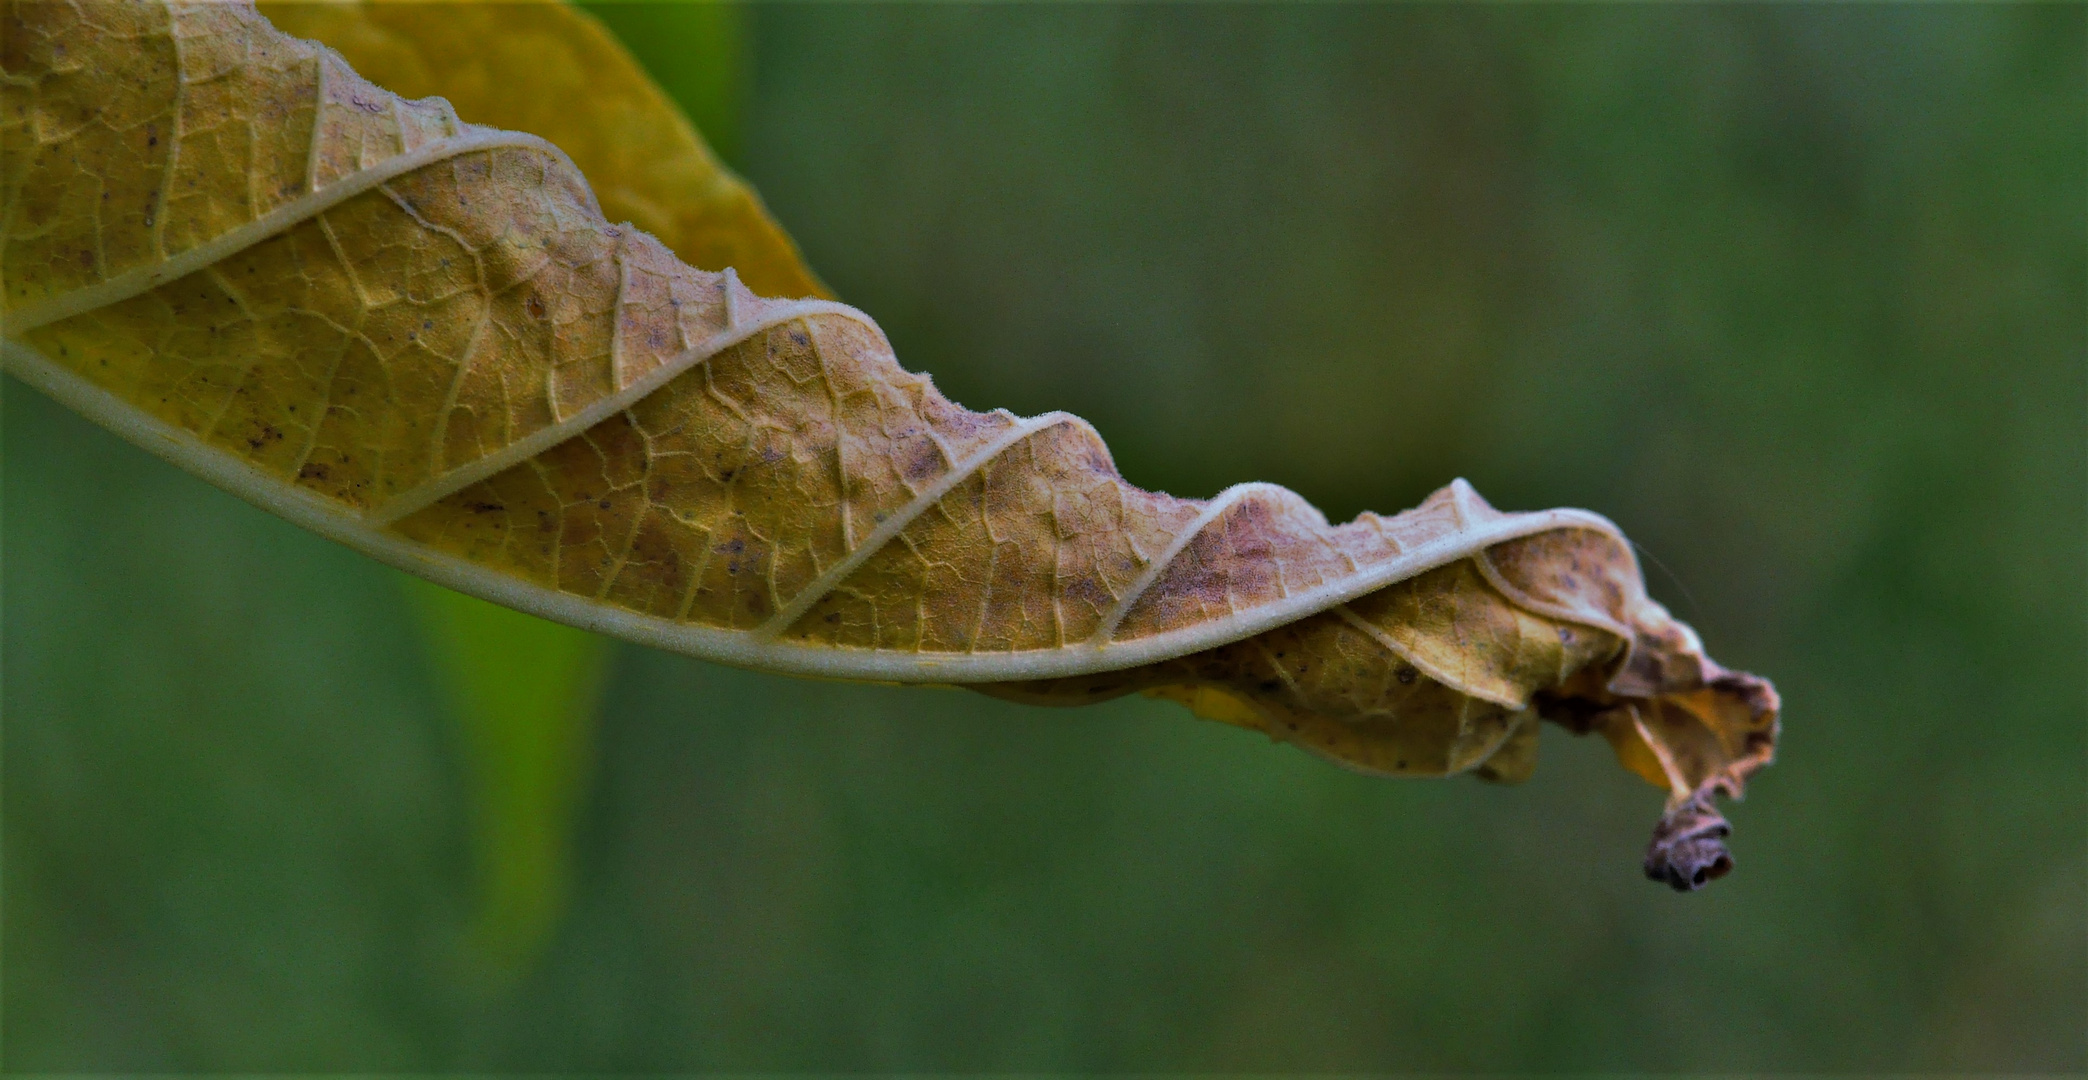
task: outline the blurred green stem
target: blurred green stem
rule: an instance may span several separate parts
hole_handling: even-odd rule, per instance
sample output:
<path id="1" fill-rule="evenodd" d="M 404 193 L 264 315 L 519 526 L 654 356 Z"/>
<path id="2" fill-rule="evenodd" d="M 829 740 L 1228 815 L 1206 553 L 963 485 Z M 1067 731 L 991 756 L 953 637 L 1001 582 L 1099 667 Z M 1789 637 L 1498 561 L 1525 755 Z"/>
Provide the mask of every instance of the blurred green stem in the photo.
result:
<path id="1" fill-rule="evenodd" d="M 471 791 L 472 835 L 480 889 L 469 935 L 473 961 L 497 983 L 511 982 L 543 950 L 564 910 L 569 892 L 573 822 L 592 770 L 594 720 L 610 643 L 606 639 L 467 596 L 402 574 L 400 580 L 427 641 L 436 679 L 458 728 Z"/>

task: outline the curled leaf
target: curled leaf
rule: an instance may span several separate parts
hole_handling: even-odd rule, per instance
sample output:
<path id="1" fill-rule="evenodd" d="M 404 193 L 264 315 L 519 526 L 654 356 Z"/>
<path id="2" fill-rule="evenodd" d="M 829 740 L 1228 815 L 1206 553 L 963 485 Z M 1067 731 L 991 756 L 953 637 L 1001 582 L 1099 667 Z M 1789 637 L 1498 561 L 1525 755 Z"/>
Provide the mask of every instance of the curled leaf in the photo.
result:
<path id="1" fill-rule="evenodd" d="M 1013 700 L 1069 705 L 1147 691 L 1374 774 L 1528 776 L 1540 719 L 1605 735 L 1626 765 L 1671 794 L 1648 872 L 1692 888 L 1729 866 L 1709 800 L 1734 794 L 1772 755 L 1779 703 L 1768 683 L 1710 662 L 1694 634 L 1648 597 L 1631 547 L 1610 521 L 1582 510 L 1500 513 L 1459 480 L 1407 512 L 1335 524 L 1285 488 L 1245 483 L 1208 500 L 1175 498 L 1129 485 L 1084 420 L 963 410 L 898 363 L 874 321 L 838 302 L 762 297 L 738 273 L 694 270 L 641 228 L 610 223 L 567 155 L 540 137 L 467 125 L 445 100 L 404 101 L 238 4 L 15 4 L 7 14 L 0 144 L 5 150 L 4 306 L 7 369 L 147 448 L 306 526 L 445 585 L 561 621 L 727 663 L 825 677 L 965 684 Z"/>

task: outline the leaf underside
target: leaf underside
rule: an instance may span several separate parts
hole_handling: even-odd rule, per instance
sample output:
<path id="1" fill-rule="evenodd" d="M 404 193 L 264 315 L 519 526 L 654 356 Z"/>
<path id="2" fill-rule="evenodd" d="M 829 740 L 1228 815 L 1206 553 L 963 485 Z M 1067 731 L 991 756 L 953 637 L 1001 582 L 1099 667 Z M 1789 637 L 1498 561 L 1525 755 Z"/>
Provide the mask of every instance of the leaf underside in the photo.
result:
<path id="1" fill-rule="evenodd" d="M 1533 766 L 1539 718 L 1604 735 L 1627 766 L 1671 793 L 1647 873 L 1689 889 L 1729 867 L 1712 795 L 1732 795 L 1773 753 L 1779 703 L 1767 681 L 1710 662 L 1693 633 L 1648 597 L 1630 545 L 1611 522 L 1582 510 L 1500 513 L 1459 480 L 1408 512 L 1333 524 L 1293 492 L 1247 483 L 1203 501 L 1144 491 L 1122 480 L 1098 434 L 1076 416 L 969 412 L 899 365 L 872 319 L 826 298 L 746 189 L 699 152 L 647 177 L 643 128 L 557 134 L 609 177 L 615 226 L 570 158 L 544 138 L 467 124 L 443 98 L 407 101 L 363 79 L 328 49 L 281 34 L 250 7 L 233 4 L 13 0 L 0 30 L 0 285 L 7 370 L 163 457 L 299 523 L 436 582 L 560 621 L 730 664 L 825 677 L 966 684 L 1000 697 L 1072 705 L 1143 690 L 1373 773 L 1522 779 Z"/>

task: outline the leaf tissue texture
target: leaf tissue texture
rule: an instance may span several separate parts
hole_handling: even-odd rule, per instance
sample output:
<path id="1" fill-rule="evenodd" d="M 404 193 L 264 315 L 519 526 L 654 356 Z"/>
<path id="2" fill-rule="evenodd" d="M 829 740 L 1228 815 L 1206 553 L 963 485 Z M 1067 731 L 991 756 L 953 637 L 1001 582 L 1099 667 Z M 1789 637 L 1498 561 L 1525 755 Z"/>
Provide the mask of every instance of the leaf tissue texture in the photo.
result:
<path id="1" fill-rule="evenodd" d="M 1539 719 L 1606 736 L 1625 765 L 1670 792 L 1646 871 L 1686 890 L 1730 868 L 1713 796 L 1734 794 L 1773 754 L 1779 701 L 1767 681 L 1715 665 L 1692 632 L 1648 597 L 1630 545 L 1610 521 L 1582 510 L 1500 513 L 1459 480 L 1407 512 L 1334 524 L 1291 491 L 1250 482 L 1203 501 L 1144 491 L 1123 480 L 1094 429 L 1075 416 L 969 412 L 899 365 L 873 320 L 832 300 L 763 297 L 736 269 L 696 270 L 639 227 L 611 224 L 572 160 L 542 137 L 467 124 L 443 98 L 407 101 L 363 79 L 335 52 L 288 36 L 239 3 L 11 2 L 0 25 L 0 276 L 7 370 L 139 444 L 254 502 L 411 572 L 549 618 L 726 663 L 822 677 L 963 684 L 1018 701 L 1070 705 L 1147 691 L 1372 773 L 1522 779 L 1533 767 Z M 817 283 L 768 266 L 760 280 Z M 611 169 L 634 156 L 592 152 Z"/>

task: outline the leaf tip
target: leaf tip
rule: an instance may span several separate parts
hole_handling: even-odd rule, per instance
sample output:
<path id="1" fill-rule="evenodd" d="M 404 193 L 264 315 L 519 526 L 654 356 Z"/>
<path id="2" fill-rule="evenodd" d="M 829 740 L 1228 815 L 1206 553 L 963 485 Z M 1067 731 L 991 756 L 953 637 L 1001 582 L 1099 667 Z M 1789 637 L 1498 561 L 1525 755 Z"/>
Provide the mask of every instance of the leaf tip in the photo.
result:
<path id="1" fill-rule="evenodd" d="M 1712 804 L 1712 791 L 1706 787 L 1664 814 L 1655 829 L 1645 858 L 1644 871 L 1649 879 L 1666 883 L 1679 892 L 1692 892 L 1729 873 L 1734 864 L 1725 840 L 1731 833 L 1731 826 Z"/>

